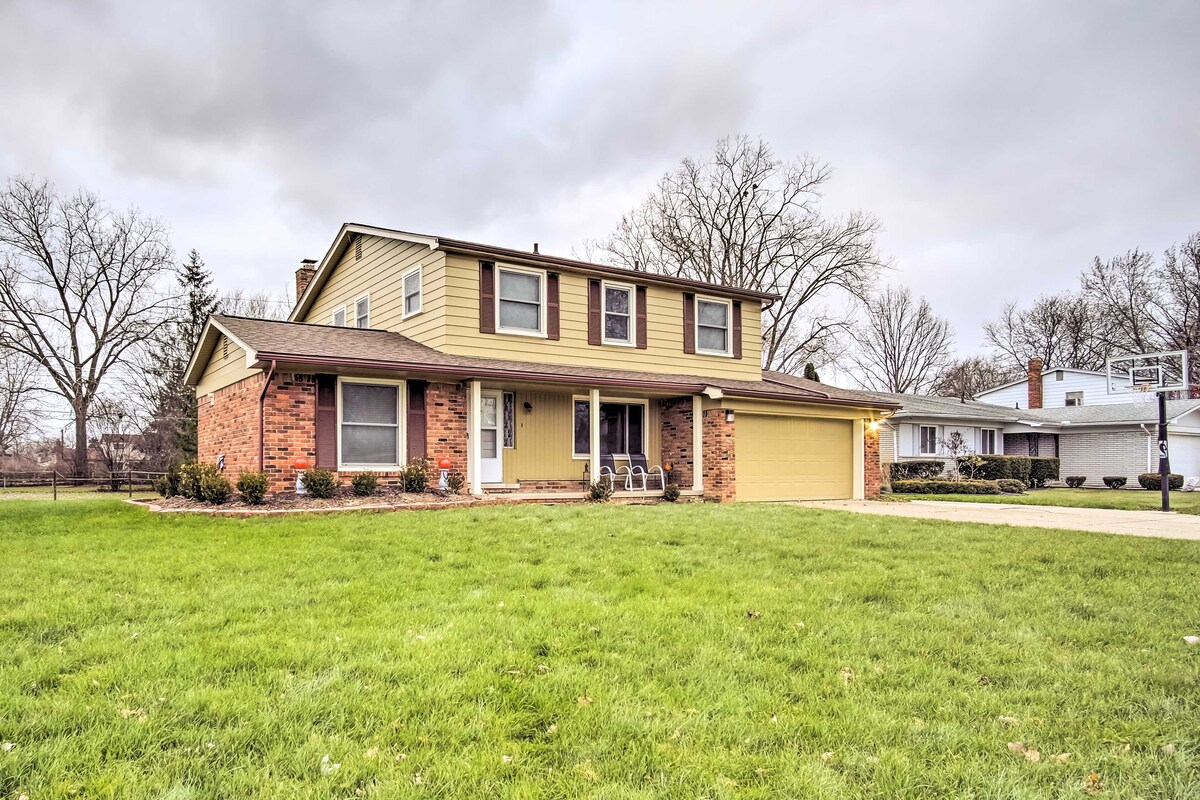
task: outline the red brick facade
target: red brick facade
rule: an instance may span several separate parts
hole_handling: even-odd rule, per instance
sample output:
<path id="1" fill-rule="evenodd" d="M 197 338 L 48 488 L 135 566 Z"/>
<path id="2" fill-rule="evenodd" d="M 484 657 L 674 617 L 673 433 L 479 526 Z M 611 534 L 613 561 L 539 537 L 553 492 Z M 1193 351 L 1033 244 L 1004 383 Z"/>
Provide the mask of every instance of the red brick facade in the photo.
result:
<path id="1" fill-rule="evenodd" d="M 468 393 L 464 383 L 429 383 L 426 388 L 427 456 L 435 461 L 443 457 L 450 457 L 452 470 L 466 475 L 468 452 L 468 424 L 467 420 L 468 404 Z"/>
<path id="2" fill-rule="evenodd" d="M 693 431 L 692 422 L 693 410 L 691 397 L 664 399 L 660 401 L 661 419 L 661 459 L 664 466 L 668 464 L 672 467 L 668 480 L 685 489 L 691 489 L 693 482 Z"/>
<path id="3" fill-rule="evenodd" d="M 235 478 L 241 471 L 257 471 L 259 467 L 259 402 L 265 375 L 260 373 L 198 398 L 198 460 L 207 463 L 216 463 L 219 455 L 225 455 L 225 472 Z"/>
<path id="4" fill-rule="evenodd" d="M 864 466 L 864 498 L 869 499 L 878 499 L 883 479 L 879 448 L 879 429 L 872 430 L 870 426 L 862 422 L 854 423 L 864 425 L 864 446 L 863 450 Z"/>
<path id="5" fill-rule="evenodd" d="M 311 463 L 316 463 L 316 381 L 314 375 L 286 373 L 278 373 L 273 376 L 271 386 L 267 394 L 264 417 L 264 470 L 268 475 L 271 491 L 285 491 L 295 488 L 297 471 L 293 465 L 296 458 L 303 456 Z"/>
<path id="6" fill-rule="evenodd" d="M 703 486 L 705 499 L 721 502 L 736 500 L 735 439 L 735 431 L 736 421 L 726 421 L 726 411 L 721 409 L 712 409 L 703 412 L 702 430 L 703 446 L 702 462 L 703 470 Z"/>

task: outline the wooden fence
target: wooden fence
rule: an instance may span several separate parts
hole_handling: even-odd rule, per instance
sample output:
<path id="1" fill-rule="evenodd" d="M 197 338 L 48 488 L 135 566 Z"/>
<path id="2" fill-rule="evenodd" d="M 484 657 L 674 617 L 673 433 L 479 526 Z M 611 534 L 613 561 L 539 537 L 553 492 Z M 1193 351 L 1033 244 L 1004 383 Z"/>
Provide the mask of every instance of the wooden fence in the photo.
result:
<path id="1" fill-rule="evenodd" d="M 152 489 L 155 481 L 167 473 L 130 469 L 105 475 L 87 476 L 75 476 L 63 474 L 56 470 L 0 472 L 0 488 L 51 488 L 53 500 L 58 500 L 58 488 L 63 487 L 96 486 L 98 491 L 125 492 L 131 497 L 135 487 Z"/>

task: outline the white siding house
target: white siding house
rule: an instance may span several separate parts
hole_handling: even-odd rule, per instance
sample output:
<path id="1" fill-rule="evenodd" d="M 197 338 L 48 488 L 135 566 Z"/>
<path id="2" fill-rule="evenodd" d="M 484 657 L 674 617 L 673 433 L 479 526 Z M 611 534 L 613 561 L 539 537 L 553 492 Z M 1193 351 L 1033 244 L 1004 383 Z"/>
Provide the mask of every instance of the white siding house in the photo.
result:
<path id="1" fill-rule="evenodd" d="M 1042 408 L 1061 408 L 1070 406 L 1130 403 L 1136 399 L 1128 393 L 1110 395 L 1107 390 L 1107 378 L 1105 373 L 1071 369 L 1049 369 L 1041 372 L 1042 391 Z M 1024 378 L 981 393 L 977 400 L 1008 408 L 1029 409 L 1029 383 L 1028 378 Z"/>

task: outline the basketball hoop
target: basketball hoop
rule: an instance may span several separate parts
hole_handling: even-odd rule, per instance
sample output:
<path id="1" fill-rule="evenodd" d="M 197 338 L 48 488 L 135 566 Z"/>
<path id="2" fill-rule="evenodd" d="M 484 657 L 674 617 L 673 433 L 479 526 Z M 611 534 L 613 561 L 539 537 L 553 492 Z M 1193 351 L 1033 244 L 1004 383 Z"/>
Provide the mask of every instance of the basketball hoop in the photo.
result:
<path id="1" fill-rule="evenodd" d="M 1129 389 L 1131 401 L 1140 404 L 1152 404 L 1156 401 L 1157 393 L 1155 384 L 1147 382 L 1132 384 Z"/>

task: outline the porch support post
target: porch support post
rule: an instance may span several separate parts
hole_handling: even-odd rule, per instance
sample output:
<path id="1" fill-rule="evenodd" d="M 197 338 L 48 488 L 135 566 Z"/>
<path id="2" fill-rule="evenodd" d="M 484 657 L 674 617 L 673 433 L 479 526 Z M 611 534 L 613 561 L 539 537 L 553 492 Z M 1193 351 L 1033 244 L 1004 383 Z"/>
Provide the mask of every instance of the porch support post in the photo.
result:
<path id="1" fill-rule="evenodd" d="M 854 421 L 853 430 L 853 441 L 852 445 L 853 471 L 852 497 L 856 500 L 865 499 L 865 427 L 870 422 L 866 419 L 860 419 Z"/>
<path id="2" fill-rule="evenodd" d="M 703 398 L 699 395 L 692 395 L 692 462 L 692 490 L 698 492 L 703 492 Z"/>
<path id="3" fill-rule="evenodd" d="M 470 483 L 470 490 L 472 494 L 478 496 L 483 494 L 481 463 L 482 452 L 480 407 L 481 401 L 481 381 L 472 379 L 469 384 L 467 417 L 468 421 L 468 475 Z"/>
<path id="4" fill-rule="evenodd" d="M 591 482 L 599 481 L 600 463 L 600 394 L 599 389 L 594 388 L 589 390 L 589 456 L 590 462 L 589 473 Z"/>

